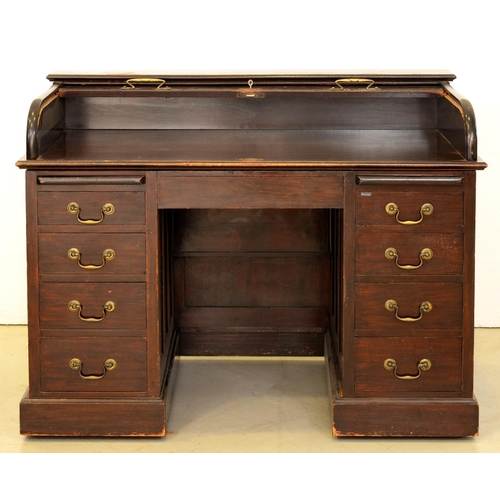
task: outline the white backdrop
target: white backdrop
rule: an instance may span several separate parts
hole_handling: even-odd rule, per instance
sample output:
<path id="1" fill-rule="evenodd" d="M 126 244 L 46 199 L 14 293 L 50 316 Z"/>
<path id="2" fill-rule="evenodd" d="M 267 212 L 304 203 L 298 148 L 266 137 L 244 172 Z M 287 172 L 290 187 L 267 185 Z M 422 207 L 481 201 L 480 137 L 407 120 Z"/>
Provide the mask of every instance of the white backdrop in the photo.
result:
<path id="1" fill-rule="evenodd" d="M 498 22 L 494 9 L 495 3 L 488 0 L 465 1 L 421 0 L 417 2 L 364 0 L 342 1 L 311 0 L 304 2 L 262 0 L 144 1 L 88 0 L 84 2 L 45 2 L 27 0 L 9 3 L 9 10 L 3 10 L 0 32 L 1 61 L 0 212 L 0 324 L 22 324 L 26 322 L 26 279 L 24 173 L 13 165 L 24 154 L 26 118 L 31 101 L 49 86 L 46 74 L 59 71 L 140 71 L 145 70 L 189 71 L 267 70 L 271 71 L 369 69 L 445 69 L 458 75 L 453 86 L 473 103 L 477 119 L 480 155 L 490 167 L 478 175 L 476 270 L 476 325 L 486 327 L 500 326 L 500 251 L 500 238 L 497 229 L 500 218 L 500 86 Z"/>

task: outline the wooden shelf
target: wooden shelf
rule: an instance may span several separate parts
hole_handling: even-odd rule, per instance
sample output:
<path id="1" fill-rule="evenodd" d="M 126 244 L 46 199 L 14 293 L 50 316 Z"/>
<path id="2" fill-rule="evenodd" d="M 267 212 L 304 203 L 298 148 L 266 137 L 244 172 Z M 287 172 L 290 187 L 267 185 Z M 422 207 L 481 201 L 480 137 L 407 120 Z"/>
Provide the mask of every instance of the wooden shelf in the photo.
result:
<path id="1" fill-rule="evenodd" d="M 48 150 L 36 160 L 24 163 L 28 166 L 49 164 L 56 166 L 60 164 L 66 166 L 74 164 L 91 166 L 97 164 L 117 165 L 180 166 L 214 166 L 228 164 L 246 166 L 271 166 L 285 163 L 289 166 L 314 167 L 337 167 L 386 164 L 392 162 L 398 165 L 417 163 L 421 166 L 446 163 L 454 167 L 467 167 L 467 163 L 461 154 L 452 146 L 438 130 L 68 130 L 60 135 Z"/>

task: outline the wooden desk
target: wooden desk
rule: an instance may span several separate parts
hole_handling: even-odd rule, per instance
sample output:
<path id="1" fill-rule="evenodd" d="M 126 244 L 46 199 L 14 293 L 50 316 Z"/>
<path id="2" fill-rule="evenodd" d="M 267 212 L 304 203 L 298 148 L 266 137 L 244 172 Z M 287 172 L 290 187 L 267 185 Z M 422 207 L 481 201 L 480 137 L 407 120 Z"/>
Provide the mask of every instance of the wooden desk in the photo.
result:
<path id="1" fill-rule="evenodd" d="M 40 436 L 164 436 L 178 355 L 240 355 L 325 356 L 332 407 L 332 430 L 336 436 L 471 436 L 478 431 L 478 406 L 473 394 L 473 303 L 475 199 L 475 171 L 487 166 L 477 158 L 474 114 L 471 105 L 448 84 L 455 76 L 443 72 L 419 73 L 215 76 L 135 75 L 50 75 L 53 86 L 32 104 L 28 119 L 26 156 L 16 164 L 26 170 L 29 302 L 29 388 L 21 403 L 21 434 Z"/>

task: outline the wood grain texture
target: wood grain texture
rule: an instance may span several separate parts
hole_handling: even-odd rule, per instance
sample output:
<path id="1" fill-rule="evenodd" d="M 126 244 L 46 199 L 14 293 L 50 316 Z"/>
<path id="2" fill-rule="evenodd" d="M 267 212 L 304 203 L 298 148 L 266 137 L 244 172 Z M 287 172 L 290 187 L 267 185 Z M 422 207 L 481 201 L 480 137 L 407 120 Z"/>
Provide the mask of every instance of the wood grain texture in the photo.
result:
<path id="1" fill-rule="evenodd" d="M 41 283 L 40 288 L 40 320 L 41 328 L 48 329 L 79 329 L 97 332 L 101 329 L 110 329 L 119 330 L 123 329 L 136 330 L 142 330 L 146 328 L 146 288 L 144 283 Z M 82 307 L 81 315 L 85 318 L 93 317 L 98 318 L 103 317 L 102 307 L 106 302 L 111 301 L 115 303 L 115 310 L 107 313 L 101 322 L 87 322 L 80 319 L 77 313 L 68 309 L 68 303 L 73 300 L 79 301 Z"/>
<path id="2" fill-rule="evenodd" d="M 85 337 L 75 338 L 43 338 L 41 342 L 41 391 L 47 393 L 65 393 L 74 397 L 99 393 L 146 393 L 147 385 L 146 339 L 141 337 L 132 338 L 114 337 L 101 338 Z M 79 358 L 83 364 L 82 375 L 100 375 L 105 374 L 103 378 L 96 380 L 88 380 L 81 377 L 78 372 L 70 368 L 69 363 L 72 358 Z M 105 372 L 102 365 L 109 359 L 114 359 L 117 364 L 114 370 Z"/>
<path id="3" fill-rule="evenodd" d="M 123 192 L 117 193 L 112 191 L 104 192 L 87 191 L 75 192 L 53 191 L 43 191 L 38 193 L 38 225 L 70 225 L 79 231 L 95 231 L 96 228 L 111 225 L 143 225 L 145 221 L 144 192 Z M 78 222 L 75 214 L 68 212 L 67 205 L 73 202 L 77 203 L 81 210 L 80 219 L 100 220 L 102 207 L 109 202 L 115 207 L 114 213 L 105 216 L 101 224 L 87 225 Z"/>
<path id="4" fill-rule="evenodd" d="M 463 233 L 442 233 L 388 232 L 385 226 L 365 226 L 358 231 L 356 239 L 356 274 L 361 275 L 372 275 L 403 276 L 411 280 L 416 280 L 423 275 L 463 275 Z M 388 248 L 392 248 L 396 250 L 398 256 L 397 263 L 401 266 L 409 265 L 414 266 L 422 265 L 417 269 L 401 269 L 396 263 L 396 258 L 387 259 L 385 253 Z M 432 249 L 432 259 L 421 261 L 420 255 L 424 249 Z"/>
<path id="5" fill-rule="evenodd" d="M 154 436 L 160 437 L 165 435 L 166 429 L 166 416 L 167 408 L 165 400 L 161 398 L 131 398 L 127 400 L 122 398 L 78 399 L 64 399 L 30 398 L 26 396 L 21 400 L 20 409 L 21 434 L 29 436 L 71 436 L 75 437 L 96 436 L 126 436 L 135 437 Z"/>
<path id="6" fill-rule="evenodd" d="M 140 233 L 96 234 L 84 234 L 78 233 L 40 233 L 39 238 L 39 258 L 40 274 L 72 274 L 78 277 L 83 277 L 91 279 L 97 276 L 102 277 L 106 275 L 140 275 L 144 281 L 146 268 L 145 255 L 145 235 Z M 68 249 L 77 248 L 80 253 L 80 263 L 84 266 L 92 265 L 97 266 L 103 264 L 103 252 L 108 249 L 114 250 L 115 255 L 113 259 L 104 261 L 104 266 L 100 269 L 84 269 L 78 265 L 78 261 L 68 257 Z"/>
<path id="7" fill-rule="evenodd" d="M 338 437 L 345 436 L 353 437 L 357 436 L 378 437 L 454 437 L 477 436 L 479 424 L 479 409 L 477 401 L 473 398 L 453 399 L 388 399 L 377 400 L 369 399 L 345 399 L 339 398 L 334 400 L 333 407 L 333 434 Z"/>
<path id="8" fill-rule="evenodd" d="M 413 338 L 358 338 L 355 342 L 355 386 L 356 392 L 370 392 L 389 397 L 398 392 L 458 392 L 462 391 L 462 365 L 461 360 L 462 348 L 461 339 Z M 422 372 L 419 378 L 410 380 L 402 380 L 395 377 L 394 372 L 384 369 L 384 363 L 385 359 L 394 359 L 397 363 L 397 374 L 401 376 L 418 376 L 417 364 L 423 359 L 428 359 L 432 364 L 430 370 Z"/>
<path id="9" fill-rule="evenodd" d="M 57 139 L 49 150 L 39 157 L 40 163 L 47 162 L 52 165 L 60 163 L 66 166 L 74 161 L 83 164 L 97 162 L 102 166 L 111 162 L 118 164 L 154 162 L 160 165 L 176 164 L 186 166 L 209 163 L 213 168 L 222 163 L 234 163 L 243 162 L 263 165 L 276 163 L 292 165 L 333 166 L 339 162 L 368 163 L 384 163 L 391 162 L 419 164 L 427 162 L 454 162 L 470 169 L 463 158 L 437 130 L 158 130 L 68 130 Z"/>
<path id="10" fill-rule="evenodd" d="M 443 188 L 430 186 L 426 189 L 421 187 L 408 188 L 403 186 L 399 189 L 389 186 L 359 186 L 356 193 L 356 224 L 361 225 L 389 226 L 409 233 L 434 229 L 442 231 L 452 227 L 456 230 L 460 230 L 464 220 L 464 207 L 463 188 L 449 188 L 443 192 Z M 386 205 L 394 202 L 399 208 L 399 221 L 417 221 L 421 217 L 420 212 L 422 205 L 430 203 L 433 207 L 433 213 L 425 216 L 420 224 L 412 226 L 405 226 L 398 223 L 395 216 L 386 212 Z"/>
<path id="11" fill-rule="evenodd" d="M 420 331 L 428 332 L 434 330 L 461 330 L 463 326 L 463 287 L 461 283 L 410 283 L 357 283 L 356 287 L 355 330 L 367 330 L 378 331 L 385 335 L 390 331 L 398 330 L 407 332 Z M 417 318 L 420 312 L 419 307 L 422 302 L 427 301 L 432 304 L 432 310 L 422 314 L 421 320 L 413 322 L 406 322 L 398 320 L 393 312 L 385 308 L 386 301 L 392 299 L 398 303 L 398 316 L 403 317 Z"/>
<path id="12" fill-rule="evenodd" d="M 102 130 L 117 129 L 151 130 L 160 129 L 185 130 L 241 130 L 306 129 L 325 130 L 338 129 L 343 130 L 364 129 L 395 130 L 404 122 L 406 129 L 437 129 L 438 96 L 430 94 L 421 98 L 391 99 L 370 98 L 358 99 L 319 99 L 315 97 L 296 97 L 292 100 L 284 98 L 260 99 L 235 99 L 207 97 L 203 99 L 185 97 L 181 99 L 160 97 L 132 97 L 126 92 L 123 97 L 66 98 L 68 121 L 65 128 L 81 130 L 96 129 Z"/>
<path id="13" fill-rule="evenodd" d="M 196 173 L 189 175 L 171 175 L 160 173 L 158 181 L 158 208 L 221 209 L 245 209 L 334 208 L 343 206 L 343 176 L 332 174 L 298 173 L 258 173 L 248 176 L 237 174 L 223 174 L 219 175 Z"/>
<path id="14" fill-rule="evenodd" d="M 342 391 L 342 380 L 336 370 L 336 365 L 330 362 L 334 359 L 330 341 L 325 343 L 325 356 L 328 388 L 331 404 L 332 430 L 333 435 L 339 437 L 346 436 L 355 437 L 359 436 L 376 437 L 451 437 L 474 436 L 478 435 L 479 417 L 479 409 L 477 401 L 474 397 L 437 397 L 435 393 L 429 397 L 423 397 L 420 392 L 405 396 L 401 392 L 395 397 L 364 398 L 360 397 L 345 397 Z"/>
<path id="15" fill-rule="evenodd" d="M 258 253 L 275 252 L 299 253 L 304 252 L 328 252 L 328 210 L 257 209 L 253 210 L 238 209 L 240 210 L 223 209 L 225 210 L 178 210 L 174 211 L 175 251 L 177 256 L 195 253 L 237 253 L 254 252 Z"/>
<path id="16" fill-rule="evenodd" d="M 184 259 L 185 269 L 185 303 L 187 307 L 318 307 L 324 303 L 322 273 L 329 268 L 329 257 L 289 256 L 243 257 L 229 256 L 227 257 L 194 257 Z"/>
<path id="17" fill-rule="evenodd" d="M 322 331 L 298 332 L 266 332 L 244 331 L 238 332 L 230 331 L 216 332 L 197 331 L 186 329 L 180 332 L 180 355 L 213 356 L 323 356 L 323 339 L 324 335 Z"/>

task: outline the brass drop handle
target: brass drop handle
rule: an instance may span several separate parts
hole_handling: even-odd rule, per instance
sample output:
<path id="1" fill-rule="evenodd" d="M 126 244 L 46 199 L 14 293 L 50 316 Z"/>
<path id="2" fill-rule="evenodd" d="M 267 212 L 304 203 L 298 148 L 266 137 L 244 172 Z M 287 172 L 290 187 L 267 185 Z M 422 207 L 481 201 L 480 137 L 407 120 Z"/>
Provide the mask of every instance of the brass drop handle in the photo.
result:
<path id="1" fill-rule="evenodd" d="M 427 301 L 422 302 L 419 307 L 420 313 L 418 317 L 402 317 L 398 315 L 398 305 L 396 301 L 392 299 L 390 299 L 385 302 L 385 307 L 387 311 L 394 312 L 395 317 L 399 320 L 405 322 L 415 322 L 421 320 L 424 312 L 427 313 L 432 310 L 432 304 Z"/>
<path id="2" fill-rule="evenodd" d="M 419 253 L 420 263 L 417 265 L 403 265 L 399 264 L 399 256 L 395 248 L 390 247 L 385 250 L 385 257 L 390 260 L 395 258 L 395 263 L 398 268 L 405 270 L 414 270 L 420 268 L 423 264 L 424 260 L 428 260 L 432 259 L 433 255 L 433 251 L 429 248 L 425 248 Z"/>
<path id="3" fill-rule="evenodd" d="M 81 303 L 77 300 L 71 300 L 68 304 L 69 310 L 73 312 L 77 312 L 79 319 L 86 322 L 100 322 L 105 318 L 107 313 L 113 312 L 116 306 L 114 302 L 110 301 L 106 302 L 102 307 L 102 313 L 103 313 L 101 317 L 86 317 L 82 316 L 82 307 Z"/>
<path id="4" fill-rule="evenodd" d="M 81 252 L 76 248 L 70 248 L 67 253 L 68 257 L 73 260 L 76 260 L 79 267 L 83 269 L 90 270 L 95 270 L 103 268 L 107 261 L 114 259 L 115 255 L 115 251 L 112 249 L 107 249 L 102 252 L 102 260 L 101 264 L 97 265 L 89 264 L 82 264 L 81 260 L 82 256 Z"/>
<path id="5" fill-rule="evenodd" d="M 338 79 L 334 82 L 337 87 L 331 87 L 331 90 L 347 90 L 340 84 L 349 85 L 368 84 L 363 90 L 379 90 L 379 87 L 373 87 L 375 81 L 371 79 L 363 78 L 341 78 L 343 79 Z"/>
<path id="6" fill-rule="evenodd" d="M 109 359 L 104 362 L 103 367 L 103 374 L 91 374 L 85 375 L 83 372 L 83 364 L 81 360 L 77 358 L 70 359 L 69 365 L 71 369 L 79 372 L 80 377 L 86 380 L 97 380 L 101 379 L 105 376 L 108 371 L 114 370 L 117 366 L 117 362 L 113 359 Z"/>
<path id="7" fill-rule="evenodd" d="M 431 369 L 432 365 L 431 361 L 427 359 L 423 359 L 418 362 L 417 367 L 418 372 L 417 375 L 399 375 L 397 372 L 397 362 L 393 359 L 389 358 L 384 361 L 384 368 L 390 371 L 392 370 L 395 377 L 401 380 L 413 380 L 418 379 L 421 375 L 423 371 L 427 371 Z"/>
<path id="8" fill-rule="evenodd" d="M 121 90 L 136 89 L 135 85 L 151 85 L 149 84 L 157 85 L 156 89 L 160 89 L 171 90 L 171 87 L 165 86 L 166 82 L 164 79 L 156 78 L 132 78 L 127 80 L 126 81 L 126 85 Z"/>
<path id="9" fill-rule="evenodd" d="M 411 220 L 401 221 L 399 218 L 399 208 L 397 204 L 392 202 L 387 204 L 385 208 L 386 212 L 390 215 L 395 215 L 395 219 L 399 224 L 406 225 L 416 225 L 422 222 L 424 217 L 432 214 L 434 210 L 433 204 L 427 203 L 423 204 L 420 210 L 420 218 L 415 221 Z"/>
<path id="10" fill-rule="evenodd" d="M 81 219 L 80 216 L 81 209 L 77 202 L 70 202 L 67 207 L 67 211 L 72 214 L 76 215 L 77 221 L 81 223 L 90 225 L 97 224 L 101 223 L 104 219 L 106 215 L 110 215 L 114 213 L 115 207 L 110 203 L 105 203 L 101 209 L 101 215 L 100 219 Z"/>

